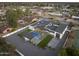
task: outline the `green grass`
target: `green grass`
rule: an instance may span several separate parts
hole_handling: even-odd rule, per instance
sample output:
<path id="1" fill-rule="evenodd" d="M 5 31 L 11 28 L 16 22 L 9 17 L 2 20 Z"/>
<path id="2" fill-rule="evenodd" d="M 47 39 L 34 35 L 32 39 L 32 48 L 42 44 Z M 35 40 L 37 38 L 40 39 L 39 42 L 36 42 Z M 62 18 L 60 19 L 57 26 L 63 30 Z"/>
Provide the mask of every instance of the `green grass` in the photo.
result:
<path id="1" fill-rule="evenodd" d="M 60 50 L 58 54 L 60 56 L 79 56 L 79 49 L 77 48 L 64 48 Z"/>
<path id="2" fill-rule="evenodd" d="M 60 56 L 66 56 L 67 55 L 66 50 L 67 49 L 61 49 L 58 54 Z"/>
<path id="3" fill-rule="evenodd" d="M 37 45 L 42 48 L 46 47 L 49 42 L 53 37 L 52 35 L 48 35 Z"/>
<path id="4" fill-rule="evenodd" d="M 32 30 L 27 28 L 27 29 L 20 33 L 22 36 L 23 34 L 23 33 L 27 32 L 31 32 Z"/>
<path id="5" fill-rule="evenodd" d="M 23 33 L 27 32 L 31 32 L 32 30 L 27 28 L 27 29 L 17 35 L 20 37 L 23 39 L 24 39 L 23 34 Z"/>
<path id="6" fill-rule="evenodd" d="M 24 30 L 27 32 L 31 32 L 33 30 L 29 29 Z"/>

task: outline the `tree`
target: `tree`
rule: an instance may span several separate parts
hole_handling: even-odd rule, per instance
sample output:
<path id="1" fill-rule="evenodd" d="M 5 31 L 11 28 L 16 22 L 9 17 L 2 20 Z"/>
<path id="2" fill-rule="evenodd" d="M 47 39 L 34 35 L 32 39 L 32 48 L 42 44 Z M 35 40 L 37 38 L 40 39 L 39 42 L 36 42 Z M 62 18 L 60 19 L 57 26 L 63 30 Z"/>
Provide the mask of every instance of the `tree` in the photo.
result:
<path id="1" fill-rule="evenodd" d="M 16 12 L 17 16 L 16 14 L 17 18 L 18 18 L 22 16 L 23 16 L 24 13 L 21 9 L 17 8 L 16 7 Z"/>
<path id="2" fill-rule="evenodd" d="M 77 4 L 72 4 L 69 6 L 70 12 L 69 12 L 71 16 L 74 15 L 78 15 L 79 5 Z"/>
<path id="3" fill-rule="evenodd" d="M 13 45 L 9 44 L 7 44 L 4 38 L 0 37 L 0 53 L 4 53 L 0 55 L 14 55 L 15 53 L 14 54 L 15 50 L 15 47 Z M 4 54 L 7 53 L 9 54 Z"/>
<path id="4" fill-rule="evenodd" d="M 60 50 L 59 55 L 64 56 L 79 56 L 79 49 L 75 48 L 63 48 L 65 49 L 61 49 L 61 52 Z"/>
<path id="5" fill-rule="evenodd" d="M 25 12 L 24 13 L 25 16 L 27 16 L 31 15 L 31 12 L 29 8 L 26 8 Z"/>
<path id="6" fill-rule="evenodd" d="M 6 13 L 6 20 L 7 20 L 9 25 L 14 28 L 18 27 L 17 26 L 17 12 L 16 12 L 13 10 L 8 10 Z"/>

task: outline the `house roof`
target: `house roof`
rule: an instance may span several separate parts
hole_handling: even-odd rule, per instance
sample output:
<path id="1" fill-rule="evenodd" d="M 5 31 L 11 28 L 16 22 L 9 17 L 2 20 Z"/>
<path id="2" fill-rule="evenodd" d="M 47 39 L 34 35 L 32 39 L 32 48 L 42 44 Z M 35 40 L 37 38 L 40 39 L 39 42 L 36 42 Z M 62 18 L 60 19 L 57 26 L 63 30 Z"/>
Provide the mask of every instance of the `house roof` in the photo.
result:
<path id="1" fill-rule="evenodd" d="M 24 16 L 20 18 L 20 20 L 24 20 L 25 21 L 30 22 L 36 17 L 34 16 Z"/>
<path id="2" fill-rule="evenodd" d="M 62 33 L 65 29 L 67 25 L 68 24 L 60 24 L 56 29 L 55 31 L 59 33 Z"/>
<path id="3" fill-rule="evenodd" d="M 50 30 L 48 31 L 55 31 L 57 27 L 58 26 L 54 26 L 53 24 L 46 27 Z"/>
<path id="4" fill-rule="evenodd" d="M 29 33 L 29 32 L 25 32 L 24 31 L 23 36 L 28 38 L 31 39 L 33 38 L 32 34 Z"/>
<path id="5" fill-rule="evenodd" d="M 67 23 L 59 22 L 49 21 L 51 20 L 45 19 L 44 18 L 42 19 L 38 22 L 32 25 L 33 26 L 36 28 L 41 28 L 39 29 L 44 28 L 47 30 L 51 32 L 55 32 L 62 33 L 65 29 L 68 24 Z"/>
<path id="6" fill-rule="evenodd" d="M 50 20 L 49 22 L 48 19 L 44 18 L 40 18 L 40 21 L 32 25 L 33 26 L 36 28 L 45 27 L 48 23 L 49 25 Z"/>
<path id="7" fill-rule="evenodd" d="M 77 19 L 79 20 L 79 16 L 72 16 L 72 18 Z"/>
<path id="8" fill-rule="evenodd" d="M 1 26 L 0 27 L 0 33 L 1 33 L 6 29 L 9 27 L 5 25 Z"/>
<path id="9" fill-rule="evenodd" d="M 46 28 L 50 31 L 54 31 L 60 33 L 62 33 L 65 29 L 68 24 L 66 23 L 61 23 L 57 24 L 53 22 L 51 24 L 50 22 L 50 26 L 48 23 L 48 26 Z"/>

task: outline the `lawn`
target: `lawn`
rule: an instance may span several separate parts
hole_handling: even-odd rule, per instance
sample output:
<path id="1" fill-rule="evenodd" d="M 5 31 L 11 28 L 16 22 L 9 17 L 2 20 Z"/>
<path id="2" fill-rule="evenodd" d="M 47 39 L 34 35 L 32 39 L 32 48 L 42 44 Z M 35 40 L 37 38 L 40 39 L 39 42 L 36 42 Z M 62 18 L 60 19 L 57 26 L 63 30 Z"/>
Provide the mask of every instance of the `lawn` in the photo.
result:
<path id="1" fill-rule="evenodd" d="M 31 32 L 32 30 L 28 28 L 19 34 L 23 35 L 23 33 L 27 32 Z"/>
<path id="2" fill-rule="evenodd" d="M 18 34 L 18 36 L 24 39 L 23 37 L 23 33 L 27 32 L 31 32 L 32 30 L 27 28 L 27 29 L 22 32 Z"/>
<path id="3" fill-rule="evenodd" d="M 31 32 L 32 30 L 27 28 L 25 31 L 27 32 Z"/>
<path id="4" fill-rule="evenodd" d="M 53 37 L 52 35 L 48 35 L 37 45 L 42 48 L 46 47 L 50 40 L 51 41 Z"/>

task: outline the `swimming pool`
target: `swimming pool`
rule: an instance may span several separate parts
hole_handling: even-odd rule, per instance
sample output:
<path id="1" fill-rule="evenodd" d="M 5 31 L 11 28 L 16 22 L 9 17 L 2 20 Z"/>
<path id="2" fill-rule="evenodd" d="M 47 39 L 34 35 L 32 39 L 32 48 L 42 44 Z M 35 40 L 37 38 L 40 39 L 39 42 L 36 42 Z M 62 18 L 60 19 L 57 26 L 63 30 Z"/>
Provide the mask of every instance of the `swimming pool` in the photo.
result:
<path id="1" fill-rule="evenodd" d="M 41 33 L 37 32 L 31 32 L 32 36 L 36 38 L 36 39 L 40 39 L 41 37 Z"/>
<path id="2" fill-rule="evenodd" d="M 42 37 L 41 33 L 37 32 L 31 32 L 31 33 L 33 37 L 31 40 L 32 43 L 36 45 L 40 42 Z"/>

